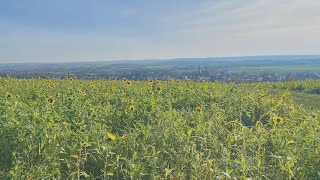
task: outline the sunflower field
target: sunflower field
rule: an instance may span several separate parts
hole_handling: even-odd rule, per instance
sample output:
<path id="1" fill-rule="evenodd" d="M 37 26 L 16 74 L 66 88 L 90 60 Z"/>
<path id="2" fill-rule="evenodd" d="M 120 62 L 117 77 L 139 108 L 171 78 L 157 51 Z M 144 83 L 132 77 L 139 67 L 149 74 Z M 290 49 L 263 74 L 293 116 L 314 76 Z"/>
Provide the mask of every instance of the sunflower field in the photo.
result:
<path id="1" fill-rule="evenodd" d="M 320 179 L 320 110 L 316 107 L 307 108 L 294 100 L 294 92 L 312 93 L 315 97 L 320 96 L 320 81 L 310 81 L 279 83 L 234 84 L 170 80 L 165 81 L 95 80 L 78 80 L 70 78 L 62 80 L 0 78 L 0 179 L 173 179 Z"/>

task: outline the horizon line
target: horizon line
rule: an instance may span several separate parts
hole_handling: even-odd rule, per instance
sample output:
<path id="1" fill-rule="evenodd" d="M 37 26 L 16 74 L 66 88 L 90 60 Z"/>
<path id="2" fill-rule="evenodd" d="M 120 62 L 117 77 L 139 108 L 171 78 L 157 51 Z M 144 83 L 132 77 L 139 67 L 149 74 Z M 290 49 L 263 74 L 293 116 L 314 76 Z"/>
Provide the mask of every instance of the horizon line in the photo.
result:
<path id="1" fill-rule="evenodd" d="M 124 62 L 131 61 L 129 62 L 144 61 L 162 61 L 186 59 L 207 59 L 211 58 L 216 59 L 237 58 L 241 58 L 268 57 L 286 57 L 284 56 L 293 57 L 302 57 L 300 56 L 309 57 L 320 56 L 320 54 L 275 54 L 271 55 L 249 55 L 229 56 L 218 56 L 198 57 L 180 57 L 168 58 L 164 58 L 136 59 L 121 59 L 117 60 L 113 59 L 109 60 L 91 60 L 93 61 L 88 60 L 78 61 L 80 60 L 55 61 L 47 61 L 43 62 L 35 61 L 17 62 L 0 62 L 1 65 L 10 64 L 54 64 L 73 63 L 94 63 L 113 62 Z"/>

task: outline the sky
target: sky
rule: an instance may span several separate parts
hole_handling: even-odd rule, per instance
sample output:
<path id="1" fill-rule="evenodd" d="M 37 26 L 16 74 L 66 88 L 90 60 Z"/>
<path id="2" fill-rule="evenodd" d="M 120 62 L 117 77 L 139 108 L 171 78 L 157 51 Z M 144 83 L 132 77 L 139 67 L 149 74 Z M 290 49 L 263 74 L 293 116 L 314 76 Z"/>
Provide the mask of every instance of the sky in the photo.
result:
<path id="1" fill-rule="evenodd" d="M 190 57 L 252 56 L 259 55 L 320 54 L 320 0 L 160 0 L 27 0 L 0 0 L 0 63 L 13 62 L 49 62 L 127 60 L 154 59 L 162 59 Z"/>

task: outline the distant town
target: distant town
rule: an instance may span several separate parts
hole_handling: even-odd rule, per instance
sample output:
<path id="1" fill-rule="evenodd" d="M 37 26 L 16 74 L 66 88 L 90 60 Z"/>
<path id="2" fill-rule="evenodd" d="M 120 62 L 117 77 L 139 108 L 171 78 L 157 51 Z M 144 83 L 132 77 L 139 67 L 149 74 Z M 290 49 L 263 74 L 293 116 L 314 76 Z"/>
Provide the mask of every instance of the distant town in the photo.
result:
<path id="1" fill-rule="evenodd" d="M 118 72 L 112 73 L 108 72 L 104 73 L 86 73 L 82 72 L 76 73 L 67 73 L 63 74 L 59 73 L 57 74 L 53 72 L 44 72 L 40 73 L 34 72 L 17 72 L 13 71 L 9 72 L 4 72 L 0 75 L 3 77 L 30 78 L 62 79 L 66 78 L 71 77 L 78 79 L 100 79 L 117 80 L 125 78 L 133 80 L 151 80 L 149 79 L 158 80 L 174 79 L 187 80 L 191 80 L 203 82 L 233 82 L 237 83 L 250 82 L 269 82 L 290 81 L 297 80 L 316 79 L 320 79 L 320 75 L 315 72 L 295 72 L 283 74 L 269 73 L 245 73 L 247 72 L 237 73 L 222 72 L 218 73 L 198 70 L 194 72 L 173 73 L 163 72 Z"/>
<path id="2" fill-rule="evenodd" d="M 255 56 L 251 57 L 214 58 L 195 58 L 183 59 L 163 60 L 129 61 L 84 62 L 74 63 L 38 63 L 0 64 L 0 75 L 4 77 L 29 78 L 41 78 L 62 79 L 70 77 L 81 79 L 102 79 L 117 80 L 125 78 L 133 80 L 148 80 L 152 79 L 157 80 L 175 79 L 186 80 L 191 80 L 205 82 L 233 82 L 237 83 L 252 82 L 270 82 L 287 81 L 311 79 L 320 79 L 320 56 Z"/>

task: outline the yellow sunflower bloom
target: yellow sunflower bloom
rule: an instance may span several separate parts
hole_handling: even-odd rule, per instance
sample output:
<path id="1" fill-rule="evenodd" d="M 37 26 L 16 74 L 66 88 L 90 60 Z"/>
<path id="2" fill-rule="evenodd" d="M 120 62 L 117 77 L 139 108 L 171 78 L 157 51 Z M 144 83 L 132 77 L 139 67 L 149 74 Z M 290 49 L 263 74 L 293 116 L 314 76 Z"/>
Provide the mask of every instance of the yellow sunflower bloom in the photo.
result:
<path id="1" fill-rule="evenodd" d="M 203 112 L 203 108 L 199 107 L 196 107 L 196 111 L 200 113 Z"/>
<path id="2" fill-rule="evenodd" d="M 134 105 L 130 105 L 129 108 L 129 110 L 134 111 L 136 110 L 134 109 L 136 109 Z"/>
<path id="3" fill-rule="evenodd" d="M 114 134 L 108 133 L 107 133 L 107 140 L 112 141 L 113 141 L 117 138 L 116 137 Z"/>
<path id="4" fill-rule="evenodd" d="M 91 115 L 95 114 L 95 109 L 91 108 L 89 110 L 89 115 Z"/>
<path id="5" fill-rule="evenodd" d="M 126 82 L 127 86 L 131 86 L 132 84 L 128 79 Z"/>
<path id="6" fill-rule="evenodd" d="M 6 94 L 6 98 L 12 98 L 12 94 L 11 94 L 7 92 Z"/>
<path id="7" fill-rule="evenodd" d="M 51 105 L 53 105 L 55 103 L 55 99 L 54 101 L 53 97 L 48 97 L 47 99 L 47 103 Z"/>
<path id="8" fill-rule="evenodd" d="M 159 85 L 157 88 L 156 86 L 156 90 L 159 92 L 163 90 L 162 89 Z"/>
<path id="9" fill-rule="evenodd" d="M 273 117 L 273 119 L 274 124 L 277 124 L 275 125 L 279 124 L 283 124 L 284 123 L 284 119 L 283 118 L 279 116 L 277 116 Z"/>

